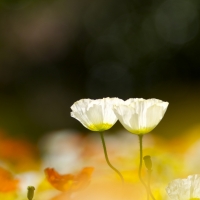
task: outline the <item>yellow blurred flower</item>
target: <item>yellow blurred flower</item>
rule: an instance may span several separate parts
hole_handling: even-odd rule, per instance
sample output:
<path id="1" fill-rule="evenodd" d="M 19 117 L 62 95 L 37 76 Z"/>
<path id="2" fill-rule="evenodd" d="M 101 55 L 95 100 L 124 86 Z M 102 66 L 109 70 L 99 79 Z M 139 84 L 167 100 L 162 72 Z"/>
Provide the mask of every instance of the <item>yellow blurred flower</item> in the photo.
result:
<path id="1" fill-rule="evenodd" d="M 140 98 L 130 98 L 123 103 L 114 106 L 114 111 L 119 120 L 124 127 L 126 129 L 130 132 L 136 134 L 142 135 L 147 133 L 154 129 L 156 127 L 163 117 L 165 113 L 168 106 L 168 102 L 164 102 L 160 100 L 156 99 L 147 99 L 147 100 Z"/>
<path id="2" fill-rule="evenodd" d="M 82 99 L 76 102 L 71 106 L 72 112 L 71 111 L 71 116 L 81 122 L 83 126 L 87 128 L 92 131 L 104 131 L 109 129 L 116 123 L 117 119 L 117 118 L 113 111 L 113 105 L 119 105 L 123 100 L 116 98 L 104 98 L 102 99 L 93 100 L 91 99 Z"/>

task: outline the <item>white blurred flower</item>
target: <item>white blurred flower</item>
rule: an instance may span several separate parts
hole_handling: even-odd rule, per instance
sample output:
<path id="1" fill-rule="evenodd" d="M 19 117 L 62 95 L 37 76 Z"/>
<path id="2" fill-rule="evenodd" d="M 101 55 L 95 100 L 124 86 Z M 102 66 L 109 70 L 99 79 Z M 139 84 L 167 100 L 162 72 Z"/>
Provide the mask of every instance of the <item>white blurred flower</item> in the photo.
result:
<path id="1" fill-rule="evenodd" d="M 119 120 L 124 127 L 126 129 L 130 132 L 136 134 L 145 134 L 149 132 L 155 128 L 161 120 L 163 117 L 165 113 L 168 106 L 168 102 L 164 102 L 160 100 L 156 99 L 147 99 L 147 100 L 140 98 L 131 98 L 122 103 L 119 105 L 114 106 L 114 111 Z"/>
<path id="2" fill-rule="evenodd" d="M 43 170 L 41 174 L 41 172 L 33 171 L 27 171 L 29 172 L 24 172 L 17 175 L 17 177 L 19 181 L 19 188 L 20 192 L 26 195 L 27 193 L 27 187 L 33 185 L 31 186 L 38 187 L 41 182 L 42 182 L 44 177 L 43 178 L 44 174 L 43 176 Z"/>
<path id="3" fill-rule="evenodd" d="M 73 170 L 76 170 L 77 167 L 82 164 L 83 160 L 82 154 L 84 149 L 83 145 L 79 145 L 83 143 L 81 136 L 77 131 L 73 130 L 59 130 L 61 131 L 56 131 L 48 134 L 41 139 L 39 145 L 40 150 L 42 153 L 42 169 L 49 167 L 50 168 L 54 168 L 60 172 L 61 173 L 68 173 Z"/>
<path id="4" fill-rule="evenodd" d="M 102 99 L 93 100 L 91 99 L 82 99 L 76 102 L 71 106 L 72 112 L 71 111 L 71 116 L 81 122 L 83 126 L 84 126 L 90 130 L 95 131 L 104 131 L 109 129 L 116 123 L 117 119 L 117 118 L 113 110 L 113 105 L 118 105 L 123 102 L 123 100 L 116 98 L 104 98 Z"/>
<path id="5" fill-rule="evenodd" d="M 200 175 L 196 174 L 195 175 L 191 175 L 186 178 L 188 179 L 178 179 L 174 180 L 170 183 L 166 189 L 167 192 L 170 198 L 174 200 L 200 200 Z"/>

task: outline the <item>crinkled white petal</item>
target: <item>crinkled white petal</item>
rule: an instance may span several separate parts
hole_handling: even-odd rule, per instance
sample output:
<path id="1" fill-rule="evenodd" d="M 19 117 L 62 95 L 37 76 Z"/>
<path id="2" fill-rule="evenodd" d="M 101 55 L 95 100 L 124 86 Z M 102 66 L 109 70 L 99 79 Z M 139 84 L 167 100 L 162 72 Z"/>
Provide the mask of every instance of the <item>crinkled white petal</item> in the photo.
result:
<path id="1" fill-rule="evenodd" d="M 195 175 L 188 176 L 189 181 L 190 179 L 191 185 L 191 192 L 192 198 L 200 198 L 200 175 L 197 174 Z"/>
<path id="2" fill-rule="evenodd" d="M 166 106 L 164 107 L 158 104 L 154 104 L 156 105 L 153 105 L 148 108 L 147 107 L 146 116 L 146 120 L 147 118 L 145 126 L 148 127 L 154 128 L 159 123 L 163 117 L 165 113 L 167 108 Z"/>
<path id="3" fill-rule="evenodd" d="M 191 175 L 186 179 L 178 179 L 171 181 L 166 189 L 166 190 L 169 196 L 172 200 L 184 200 L 199 199 L 200 197 L 200 175 L 196 174 L 195 175 Z"/>
<path id="4" fill-rule="evenodd" d="M 119 105 L 123 100 L 116 98 L 105 98 L 101 99 L 94 100 L 88 99 L 82 99 L 74 103 L 71 107 L 72 111 L 70 115 L 79 121 L 87 128 L 94 131 L 101 131 L 106 130 L 110 128 L 116 123 L 117 119 L 117 118 L 113 111 L 113 105 Z"/>
<path id="5" fill-rule="evenodd" d="M 132 133 L 139 134 L 144 134 L 149 132 L 156 127 L 159 122 L 160 122 L 164 115 L 168 106 L 168 102 L 164 102 L 160 100 L 156 99 L 150 99 L 146 100 L 141 98 L 131 98 L 117 106 L 114 106 L 114 111 L 119 120 L 126 129 Z"/>
<path id="6" fill-rule="evenodd" d="M 114 111 L 121 124 L 128 130 L 131 132 L 132 128 L 131 123 L 131 118 L 132 118 L 134 114 L 134 110 L 133 108 L 126 105 L 122 105 L 118 106 L 114 106 Z"/>

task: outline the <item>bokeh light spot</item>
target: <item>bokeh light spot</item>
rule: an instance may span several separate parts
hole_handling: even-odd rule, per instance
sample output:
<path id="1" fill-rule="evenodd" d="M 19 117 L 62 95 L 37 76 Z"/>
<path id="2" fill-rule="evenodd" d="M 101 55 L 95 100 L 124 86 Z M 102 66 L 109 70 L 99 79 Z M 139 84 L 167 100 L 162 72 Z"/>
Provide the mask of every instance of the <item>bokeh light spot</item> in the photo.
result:
<path id="1" fill-rule="evenodd" d="M 193 5 L 191 1 L 183 0 L 174 1 L 172 0 L 167 0 L 159 7 L 155 16 L 155 23 L 158 34 L 166 41 L 175 44 L 183 44 L 189 41 L 194 38 L 197 34 L 199 29 L 198 20 L 198 13 L 196 8 L 195 5 Z"/>

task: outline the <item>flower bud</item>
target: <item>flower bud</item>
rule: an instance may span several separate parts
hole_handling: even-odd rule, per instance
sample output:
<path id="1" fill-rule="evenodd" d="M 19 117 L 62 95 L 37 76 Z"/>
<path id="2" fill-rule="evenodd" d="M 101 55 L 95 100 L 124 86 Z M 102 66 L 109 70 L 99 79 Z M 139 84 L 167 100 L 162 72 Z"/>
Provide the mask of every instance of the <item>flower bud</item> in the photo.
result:
<path id="1" fill-rule="evenodd" d="M 28 200 L 32 200 L 34 196 L 34 192 L 35 188 L 32 186 L 28 186 L 27 189 L 28 190 L 27 195 Z"/>
<path id="2" fill-rule="evenodd" d="M 147 156 L 144 156 L 143 159 L 146 167 L 150 172 L 152 169 L 152 163 L 151 158 L 148 154 Z"/>

